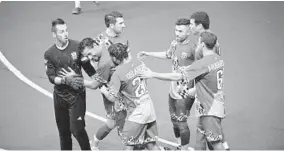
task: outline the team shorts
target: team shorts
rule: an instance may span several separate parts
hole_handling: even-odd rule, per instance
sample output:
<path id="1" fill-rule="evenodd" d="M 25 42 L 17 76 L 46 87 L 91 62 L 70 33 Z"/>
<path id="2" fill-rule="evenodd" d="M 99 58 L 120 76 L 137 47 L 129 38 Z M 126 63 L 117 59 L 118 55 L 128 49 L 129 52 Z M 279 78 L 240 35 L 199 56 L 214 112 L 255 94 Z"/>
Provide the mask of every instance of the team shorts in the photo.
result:
<path id="1" fill-rule="evenodd" d="M 169 94 L 169 101 L 168 99 L 169 104 L 169 108 L 171 119 L 174 122 L 186 122 L 195 99 L 190 97 L 183 99 L 173 99 Z"/>
<path id="2" fill-rule="evenodd" d="M 150 122 L 152 123 L 141 124 L 134 122 L 130 121 L 126 121 L 123 129 L 122 136 L 122 143 L 127 146 L 134 146 L 145 145 L 149 143 L 154 143 L 156 142 L 158 137 L 158 133 L 156 121 Z"/>
<path id="3" fill-rule="evenodd" d="M 202 116 L 199 118 L 199 122 L 197 128 L 197 132 L 200 134 L 198 135 L 202 134 L 207 141 L 208 142 L 213 142 L 222 141 L 223 139 L 223 132 L 221 123 L 222 119 L 218 117 L 214 116 Z"/>

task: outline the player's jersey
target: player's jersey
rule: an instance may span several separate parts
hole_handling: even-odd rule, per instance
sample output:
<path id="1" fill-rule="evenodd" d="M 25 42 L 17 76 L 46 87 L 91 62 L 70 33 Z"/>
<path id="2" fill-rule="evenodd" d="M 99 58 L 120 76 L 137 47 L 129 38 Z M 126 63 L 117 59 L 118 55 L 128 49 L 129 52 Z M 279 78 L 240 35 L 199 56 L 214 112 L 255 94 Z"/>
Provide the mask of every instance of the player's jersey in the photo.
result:
<path id="1" fill-rule="evenodd" d="M 92 79 L 97 81 L 101 83 L 101 85 L 106 84 L 110 81 L 110 78 L 112 74 L 115 67 L 115 66 L 111 59 L 108 51 L 104 51 L 103 50 L 102 55 L 99 61 L 95 63 L 93 63 L 93 65 L 97 72 L 96 73 L 96 74 L 91 77 Z"/>
<path id="2" fill-rule="evenodd" d="M 97 62 L 92 62 L 92 64 L 97 71 L 97 72 L 92 78 L 102 83 L 106 83 L 110 81 L 110 78 L 115 70 L 115 66 L 112 61 L 108 51 L 108 47 L 112 44 L 117 43 L 128 43 L 128 41 L 127 40 L 123 40 L 122 36 L 112 37 L 108 36 L 105 31 L 98 36 L 95 39 L 98 45 L 101 45 L 103 50 L 102 55 L 99 61 Z"/>
<path id="3" fill-rule="evenodd" d="M 108 47 L 112 44 L 118 43 L 122 43 L 126 45 L 128 45 L 128 40 L 124 39 L 125 38 L 121 35 L 113 37 L 109 36 L 106 32 L 104 32 L 100 34 L 95 38 L 95 41 L 98 43 L 96 44 L 103 45 L 103 50 L 106 50 L 107 52 Z"/>
<path id="4" fill-rule="evenodd" d="M 223 78 L 224 66 L 224 62 L 220 57 L 219 55 L 213 54 L 215 55 L 206 56 L 202 58 L 202 59 L 195 62 L 189 67 L 186 70 L 188 78 L 191 79 L 195 78 L 196 82 L 196 89 L 197 97 L 200 102 L 200 104 L 198 107 L 199 114 L 202 116 L 216 116 L 222 118 L 226 117 L 225 116 L 224 95 L 223 87 L 223 83 L 224 77 Z"/>
<path id="5" fill-rule="evenodd" d="M 122 95 L 127 106 L 128 110 L 128 120 L 131 121 L 142 124 L 148 123 L 152 122 L 156 120 L 156 116 L 152 100 L 148 92 L 147 88 L 147 84 L 145 80 L 137 76 L 137 74 L 143 72 L 147 69 L 145 65 L 145 64 L 140 61 L 136 60 L 133 60 L 133 61 L 125 64 L 119 65 L 113 75 L 109 86 L 111 90 L 117 93 L 120 92 Z"/>
<path id="6" fill-rule="evenodd" d="M 45 52 L 44 55 L 45 62 L 46 68 L 46 73 L 50 81 L 50 82 L 54 84 L 54 78 L 60 75 L 60 70 L 61 72 L 63 67 L 66 70 L 68 70 L 68 67 L 72 68 L 75 72 L 77 74 L 81 76 L 82 76 L 81 67 L 83 67 L 86 73 L 90 76 L 94 75 L 96 71 L 93 68 L 90 64 L 90 62 L 88 62 L 84 63 L 80 62 L 81 54 L 78 49 L 78 46 L 79 42 L 74 40 L 69 39 L 69 41 L 68 45 L 64 50 L 60 50 L 54 45 Z M 76 93 L 77 90 L 75 90 L 69 86 L 64 84 L 56 85 L 55 83 L 54 87 L 55 91 L 59 93 L 67 93 L 67 91 L 72 93 Z"/>
<path id="7" fill-rule="evenodd" d="M 189 35 L 191 36 L 183 44 L 179 43 L 174 47 L 173 47 L 167 51 L 167 55 L 172 61 L 172 70 L 173 72 L 177 72 L 178 67 L 181 66 L 186 66 L 190 65 L 194 62 L 195 58 L 195 55 L 196 41 L 198 41 L 198 37 L 193 35 Z M 178 85 L 181 84 L 181 81 L 175 81 L 171 82 L 169 93 L 172 98 L 175 99 L 182 99 L 182 95 L 181 97 L 178 93 Z M 194 83 L 192 79 L 187 85 L 190 89 L 191 88 L 195 85 L 192 83 Z"/>

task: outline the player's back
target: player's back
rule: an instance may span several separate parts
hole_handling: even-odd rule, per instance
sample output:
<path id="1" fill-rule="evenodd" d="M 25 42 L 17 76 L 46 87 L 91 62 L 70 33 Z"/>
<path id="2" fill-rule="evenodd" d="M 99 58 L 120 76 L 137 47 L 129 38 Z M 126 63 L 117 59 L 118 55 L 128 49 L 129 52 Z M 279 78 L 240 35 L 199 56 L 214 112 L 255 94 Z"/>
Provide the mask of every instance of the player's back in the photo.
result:
<path id="1" fill-rule="evenodd" d="M 156 118 L 154 107 L 150 96 L 148 92 L 147 84 L 145 79 L 141 79 L 138 75 L 138 73 L 144 72 L 148 69 L 147 68 L 144 63 L 138 60 L 134 60 L 130 62 L 125 64 L 119 65 L 116 70 L 116 72 L 119 76 L 119 78 L 121 81 L 121 86 L 120 90 L 124 97 L 129 111 L 129 120 L 139 123 L 143 123 L 141 124 L 152 122 L 157 119 Z"/>
<path id="2" fill-rule="evenodd" d="M 224 62 L 219 55 L 209 55 L 211 56 L 206 56 L 201 60 L 197 61 L 205 68 L 207 68 L 207 72 L 200 76 L 196 78 L 196 89 L 198 100 L 200 101 L 201 105 L 200 112 L 204 115 L 214 116 L 221 117 L 221 118 L 225 117 L 224 104 L 223 80 L 224 64 Z"/>

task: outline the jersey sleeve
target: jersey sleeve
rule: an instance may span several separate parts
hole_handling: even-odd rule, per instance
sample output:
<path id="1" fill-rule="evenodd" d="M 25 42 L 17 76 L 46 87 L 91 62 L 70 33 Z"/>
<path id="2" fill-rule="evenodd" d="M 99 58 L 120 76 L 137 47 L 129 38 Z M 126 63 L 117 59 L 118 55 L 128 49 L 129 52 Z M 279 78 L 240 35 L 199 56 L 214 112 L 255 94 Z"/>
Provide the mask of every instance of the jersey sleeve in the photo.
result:
<path id="1" fill-rule="evenodd" d="M 45 52 L 44 57 L 45 60 L 46 74 L 48 77 L 49 80 L 52 84 L 56 84 L 54 82 L 54 80 L 56 76 L 56 68 L 54 64 L 53 63 L 50 58 L 50 54 L 47 52 Z"/>
<path id="2" fill-rule="evenodd" d="M 112 76 L 109 84 L 109 88 L 113 91 L 117 93 L 119 92 L 121 85 L 121 83 L 117 70 Z"/>
<path id="3" fill-rule="evenodd" d="M 177 42 L 178 41 L 173 40 L 170 45 L 170 47 L 166 52 L 166 56 L 168 59 L 172 59 L 174 51 L 176 50 Z"/>
<path id="4" fill-rule="evenodd" d="M 96 81 L 101 83 L 102 84 L 106 84 L 110 77 L 111 68 L 111 64 L 108 62 L 100 64 L 96 72 L 97 73 L 93 75 L 92 78 L 93 80 L 97 80 Z"/>
<path id="5" fill-rule="evenodd" d="M 185 70 L 185 73 L 184 73 L 187 79 L 190 80 L 194 79 L 199 76 L 200 76 L 209 72 L 209 71 L 208 67 L 204 64 L 204 60 L 197 60 L 199 61 L 195 61 L 192 65 L 188 66 Z"/>
<path id="6" fill-rule="evenodd" d="M 114 72 L 114 74 L 113 74 L 109 83 L 109 95 L 112 95 L 117 101 L 121 101 L 123 100 L 121 94 L 119 93 L 121 85 L 121 81 L 119 77 L 118 72 Z"/>

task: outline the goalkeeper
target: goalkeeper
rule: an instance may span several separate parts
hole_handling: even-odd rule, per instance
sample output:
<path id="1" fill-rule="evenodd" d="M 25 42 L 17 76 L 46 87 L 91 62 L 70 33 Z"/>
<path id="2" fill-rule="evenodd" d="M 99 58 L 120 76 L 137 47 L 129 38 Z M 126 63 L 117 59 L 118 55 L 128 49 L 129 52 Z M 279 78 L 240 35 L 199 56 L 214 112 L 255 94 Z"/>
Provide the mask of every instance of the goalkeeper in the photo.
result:
<path id="1" fill-rule="evenodd" d="M 86 94 L 85 89 L 82 85 L 83 81 L 81 68 L 83 67 L 86 73 L 90 76 L 94 75 L 96 71 L 92 66 L 89 61 L 82 63 L 81 60 L 81 54 L 78 49 L 79 42 L 69 39 L 68 38 L 67 24 L 61 19 L 57 19 L 52 22 L 52 33 L 55 40 L 55 44 L 50 47 L 44 54 L 45 63 L 46 67 L 46 73 L 50 82 L 54 85 L 54 90 L 53 94 L 54 104 L 55 117 L 59 133 L 61 150 L 72 150 L 72 144 L 71 133 L 76 138 L 80 146 L 81 150 L 91 150 L 89 140 L 87 133 L 85 129 L 85 118 L 84 120 L 86 109 Z M 63 77 L 60 73 L 65 72 L 69 70 L 74 71 L 74 74 L 68 74 Z"/>
<path id="2" fill-rule="evenodd" d="M 185 18 L 180 18 L 182 19 L 178 19 L 175 25 L 175 31 L 176 39 L 172 41 L 170 47 L 167 51 L 159 52 L 147 52 L 143 51 L 137 54 L 139 58 L 150 57 L 158 58 L 163 59 L 168 59 L 172 61 L 172 68 L 173 72 L 178 72 L 179 67 L 191 65 L 195 59 L 195 42 L 198 38 L 198 37 L 190 34 L 190 20 Z M 194 83 L 193 80 L 189 81 L 183 80 L 178 81 L 172 81 L 171 84 L 169 94 L 169 109 L 175 137 L 183 149 L 188 149 L 188 146 L 190 138 L 190 131 L 187 122 L 187 118 L 195 99 L 192 95 L 187 95 L 185 92 L 187 91 L 179 91 L 181 87 L 185 89 L 183 90 L 189 89 L 194 87 Z"/>

